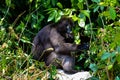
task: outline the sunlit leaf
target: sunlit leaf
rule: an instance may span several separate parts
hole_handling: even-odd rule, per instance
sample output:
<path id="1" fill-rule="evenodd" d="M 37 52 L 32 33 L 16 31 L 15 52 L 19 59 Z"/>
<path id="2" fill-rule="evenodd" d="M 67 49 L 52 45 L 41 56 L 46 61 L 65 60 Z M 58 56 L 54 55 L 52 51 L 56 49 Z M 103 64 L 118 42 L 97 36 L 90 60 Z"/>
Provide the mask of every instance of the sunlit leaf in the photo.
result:
<path id="1" fill-rule="evenodd" d="M 61 3 L 59 2 L 58 1 L 57 6 L 62 9 L 63 7 Z"/>
<path id="2" fill-rule="evenodd" d="M 82 10 L 81 12 L 86 16 L 89 18 L 90 18 L 90 11 L 86 10 Z"/>
<path id="3" fill-rule="evenodd" d="M 107 69 L 110 70 L 113 68 L 113 65 L 111 64 L 107 66 Z"/>
<path id="4" fill-rule="evenodd" d="M 20 40 L 24 43 L 31 43 L 29 39 L 26 37 L 22 37 Z"/>
<path id="5" fill-rule="evenodd" d="M 57 21 L 60 20 L 62 15 L 63 15 L 63 12 L 60 10 L 59 9 L 56 13 L 55 20 L 55 22 L 59 22 Z"/>
<path id="6" fill-rule="evenodd" d="M 70 9 L 63 9 L 65 10 L 64 14 L 67 15 L 68 15 L 72 12 L 71 11 Z"/>
<path id="7" fill-rule="evenodd" d="M 60 20 L 61 16 L 58 12 L 55 17 L 55 22 L 59 22 L 57 21 Z"/>
<path id="8" fill-rule="evenodd" d="M 112 7 L 110 7 L 109 10 L 110 18 L 113 20 L 115 20 L 116 16 L 116 12 L 114 8 Z"/>
<path id="9" fill-rule="evenodd" d="M 48 22 L 53 20 L 55 18 L 56 14 L 57 11 L 55 10 L 49 15 L 48 20 Z"/>
<path id="10" fill-rule="evenodd" d="M 80 3 L 80 2 L 76 5 L 80 8 L 78 9 L 83 9 L 83 3 Z"/>
<path id="11" fill-rule="evenodd" d="M 105 2 L 100 2 L 99 5 L 102 6 L 107 6 Z"/>
<path id="12" fill-rule="evenodd" d="M 79 18 L 75 15 L 72 16 L 73 21 L 77 21 L 78 19 Z"/>
<path id="13" fill-rule="evenodd" d="M 6 5 L 9 6 L 10 6 L 11 2 L 11 0 L 5 0 Z"/>
<path id="14" fill-rule="evenodd" d="M 78 23 L 80 27 L 84 27 L 85 26 L 85 22 L 84 19 L 80 19 L 79 18 Z"/>
<path id="15" fill-rule="evenodd" d="M 75 42 L 76 44 L 80 44 L 80 40 L 79 39 L 77 40 L 76 38 Z"/>
<path id="16" fill-rule="evenodd" d="M 79 2 L 83 2 L 83 0 L 78 0 Z"/>
<path id="17" fill-rule="evenodd" d="M 29 0 L 30 4 L 33 0 Z"/>

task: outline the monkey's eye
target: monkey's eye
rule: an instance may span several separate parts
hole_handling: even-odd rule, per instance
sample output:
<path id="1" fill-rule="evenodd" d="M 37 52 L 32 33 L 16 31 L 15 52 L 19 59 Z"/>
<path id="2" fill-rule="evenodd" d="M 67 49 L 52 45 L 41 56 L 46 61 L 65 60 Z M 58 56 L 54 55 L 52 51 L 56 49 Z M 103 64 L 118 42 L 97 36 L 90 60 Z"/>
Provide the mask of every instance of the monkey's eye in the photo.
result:
<path id="1" fill-rule="evenodd" d="M 69 25 L 67 25 L 67 33 L 70 33 L 68 34 L 72 33 L 72 31 Z"/>

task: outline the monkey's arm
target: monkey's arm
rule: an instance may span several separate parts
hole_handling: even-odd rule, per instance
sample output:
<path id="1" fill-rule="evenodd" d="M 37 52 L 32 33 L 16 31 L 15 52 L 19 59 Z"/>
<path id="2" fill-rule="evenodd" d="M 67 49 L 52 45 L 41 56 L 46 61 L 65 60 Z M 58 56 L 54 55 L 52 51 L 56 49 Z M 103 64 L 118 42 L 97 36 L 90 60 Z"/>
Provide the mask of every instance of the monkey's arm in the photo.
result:
<path id="1" fill-rule="evenodd" d="M 58 52 L 66 52 L 67 53 L 68 52 L 77 50 L 77 45 L 75 44 L 70 43 L 66 43 L 64 40 L 64 37 L 59 34 L 54 28 L 52 31 L 51 29 L 50 37 L 50 41 L 52 45 L 53 46 L 55 51 Z"/>

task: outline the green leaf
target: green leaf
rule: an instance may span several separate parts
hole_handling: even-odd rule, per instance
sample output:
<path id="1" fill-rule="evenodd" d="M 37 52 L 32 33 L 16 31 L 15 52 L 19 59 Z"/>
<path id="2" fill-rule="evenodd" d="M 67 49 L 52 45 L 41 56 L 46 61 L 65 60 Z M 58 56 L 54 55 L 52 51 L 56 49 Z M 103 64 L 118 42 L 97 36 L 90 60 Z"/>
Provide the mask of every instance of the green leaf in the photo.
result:
<path id="1" fill-rule="evenodd" d="M 55 5 L 57 2 L 57 0 L 51 0 L 53 6 L 55 6 Z"/>
<path id="2" fill-rule="evenodd" d="M 99 0 L 92 0 L 92 2 L 99 3 L 101 1 Z"/>
<path id="3" fill-rule="evenodd" d="M 79 26 L 83 28 L 84 28 L 85 24 L 85 23 L 84 19 L 79 19 L 78 22 Z"/>
<path id="4" fill-rule="evenodd" d="M 120 80 L 120 76 L 116 76 L 115 80 Z"/>
<path id="5" fill-rule="evenodd" d="M 77 21 L 78 19 L 79 18 L 75 15 L 72 16 L 73 21 Z"/>
<path id="6" fill-rule="evenodd" d="M 61 3 L 59 2 L 58 1 L 57 6 L 62 9 L 63 7 Z"/>
<path id="7" fill-rule="evenodd" d="M 33 0 L 29 0 L 30 4 Z"/>
<path id="8" fill-rule="evenodd" d="M 96 72 L 98 69 L 97 65 L 95 63 L 91 63 L 89 67 L 92 71 Z"/>
<path id="9" fill-rule="evenodd" d="M 116 59 L 119 63 L 120 59 L 120 55 L 119 53 L 116 57 Z"/>
<path id="10" fill-rule="evenodd" d="M 80 40 L 78 39 L 76 39 L 75 42 L 76 44 L 80 44 Z"/>
<path id="11" fill-rule="evenodd" d="M 54 66 L 52 66 L 52 75 L 56 75 L 56 67 Z"/>
<path id="12" fill-rule="evenodd" d="M 21 23 L 16 27 L 16 31 L 22 31 L 24 29 L 25 25 L 21 20 Z"/>
<path id="13" fill-rule="evenodd" d="M 84 1 L 82 0 L 78 0 L 80 3 Z"/>
<path id="14" fill-rule="evenodd" d="M 83 3 L 80 2 L 76 5 L 80 8 L 78 9 L 83 9 Z"/>
<path id="15" fill-rule="evenodd" d="M 114 52 L 112 52 L 111 55 L 112 58 L 116 56 L 116 53 Z"/>
<path id="16" fill-rule="evenodd" d="M 90 11 L 86 10 L 82 10 L 81 12 L 86 16 L 89 18 L 90 18 Z"/>
<path id="17" fill-rule="evenodd" d="M 93 77 L 91 77 L 87 80 L 101 80 L 97 77 L 92 76 Z"/>
<path id="18" fill-rule="evenodd" d="M 109 58 L 111 55 L 109 52 L 106 52 L 102 55 L 101 60 L 105 60 Z"/>
<path id="19" fill-rule="evenodd" d="M 32 13 L 32 18 L 37 19 L 37 15 L 33 14 Z"/>
<path id="20" fill-rule="evenodd" d="M 31 43 L 31 42 L 24 39 L 19 39 L 24 43 Z"/>
<path id="21" fill-rule="evenodd" d="M 26 37 L 22 37 L 20 40 L 24 43 L 31 43 L 29 39 Z"/>
<path id="22" fill-rule="evenodd" d="M 50 14 L 47 21 L 49 22 L 53 20 L 55 16 L 52 14 Z"/>
<path id="23" fill-rule="evenodd" d="M 78 16 L 78 17 L 83 19 L 86 20 L 86 16 L 82 13 L 81 12 Z"/>
<path id="24" fill-rule="evenodd" d="M 118 46 L 116 50 L 119 54 L 120 52 L 120 46 Z"/>
<path id="25" fill-rule="evenodd" d="M 100 6 L 96 6 L 93 11 L 95 13 L 97 10 L 98 12 L 99 7 Z"/>
<path id="26" fill-rule="evenodd" d="M 9 6 L 10 6 L 11 2 L 11 0 L 5 0 L 6 5 Z"/>
<path id="27" fill-rule="evenodd" d="M 55 18 L 55 22 L 59 22 L 57 21 L 61 19 L 61 15 L 62 15 L 61 11 L 58 11 L 56 14 Z"/>
<path id="28" fill-rule="evenodd" d="M 112 7 L 110 7 L 109 10 L 110 18 L 113 20 L 115 20 L 116 16 L 116 12 L 114 8 Z"/>
<path id="29" fill-rule="evenodd" d="M 113 65 L 111 64 L 107 66 L 107 69 L 110 70 L 113 68 Z"/>
<path id="30" fill-rule="evenodd" d="M 104 6 L 100 6 L 100 10 L 103 11 L 104 10 Z"/>
<path id="31" fill-rule="evenodd" d="M 90 31 L 91 29 L 90 24 L 87 24 L 85 27 L 86 32 L 87 31 Z"/>
<path id="32" fill-rule="evenodd" d="M 55 18 L 57 11 L 55 10 L 49 15 L 48 20 L 48 22 L 53 20 Z"/>

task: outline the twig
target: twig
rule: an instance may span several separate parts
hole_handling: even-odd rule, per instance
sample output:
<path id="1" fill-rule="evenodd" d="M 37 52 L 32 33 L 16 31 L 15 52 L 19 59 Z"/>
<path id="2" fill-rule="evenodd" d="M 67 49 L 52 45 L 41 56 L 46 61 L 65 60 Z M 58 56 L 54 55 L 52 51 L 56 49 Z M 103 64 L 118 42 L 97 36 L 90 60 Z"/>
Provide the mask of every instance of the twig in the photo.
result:
<path id="1" fill-rule="evenodd" d="M 21 32 L 21 33 L 18 40 L 18 45 L 20 41 L 20 40 L 25 29 L 26 28 L 29 21 L 32 14 L 37 11 L 40 7 L 40 5 L 37 9 L 32 12 L 31 12 L 25 25 L 25 26 Z"/>
<path id="2" fill-rule="evenodd" d="M 92 24 L 92 22 L 90 16 L 89 18 L 90 25 L 91 29 L 91 33 L 90 42 L 91 44 L 91 39 L 93 38 L 93 34 L 92 27 L 93 29 Z M 88 2 L 87 0 L 86 1 L 87 10 L 89 11 L 89 7 Z M 90 46 L 91 46 L 91 45 L 90 44 Z"/>
<path id="3" fill-rule="evenodd" d="M 1 20 L 0 22 L 1 24 L 7 15 L 9 11 L 10 7 L 9 5 L 7 9 L 7 10 L 4 16 Z"/>
<path id="4" fill-rule="evenodd" d="M 16 26 L 15 25 L 19 19 L 26 11 L 25 11 L 21 13 L 20 13 L 13 23 L 12 26 Z"/>

